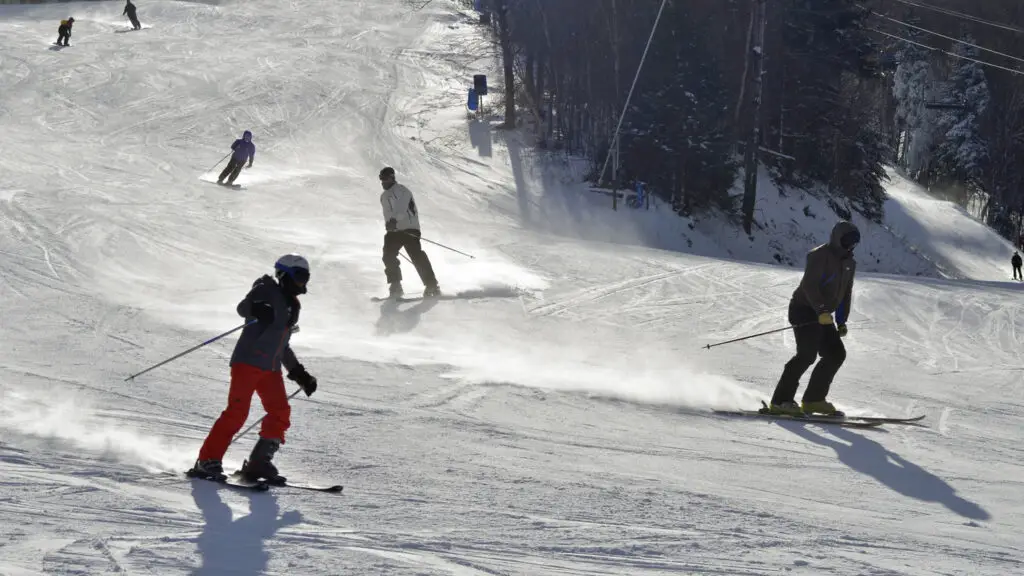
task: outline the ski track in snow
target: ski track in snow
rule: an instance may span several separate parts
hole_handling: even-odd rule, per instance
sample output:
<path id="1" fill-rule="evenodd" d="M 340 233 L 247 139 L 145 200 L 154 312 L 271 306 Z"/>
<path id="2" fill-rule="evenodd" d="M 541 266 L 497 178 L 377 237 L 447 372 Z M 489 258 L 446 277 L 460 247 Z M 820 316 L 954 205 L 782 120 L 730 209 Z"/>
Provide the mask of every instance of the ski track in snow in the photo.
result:
<path id="1" fill-rule="evenodd" d="M 712 220 L 690 228 L 662 211 L 608 211 L 604 198 L 561 188 L 548 161 L 490 119 L 469 121 L 462 103 L 473 73 L 486 72 L 500 93 L 493 46 L 474 19 L 447 0 L 422 3 L 402 0 L 220 3 L 152 0 L 139 7 L 145 31 L 125 35 L 120 3 L 0 6 L 0 297 L 5 355 L 0 361 L 0 574 L 666 574 L 1013 574 L 1024 569 L 1024 483 L 1018 450 L 1023 410 L 1020 285 L 1004 281 L 1011 247 L 951 205 L 932 200 L 894 173 L 886 229 L 870 228 L 864 250 L 887 259 L 866 262 L 857 286 L 846 362 L 830 397 L 851 414 L 926 414 L 925 427 L 854 430 L 717 417 L 707 409 L 753 407 L 769 393 L 794 343 L 786 332 L 706 351 L 702 346 L 782 326 L 798 268 L 736 261 L 735 254 L 770 263 L 772 253 L 798 254 L 822 239 L 828 217 L 806 229 L 783 207 L 767 219 L 793 237 L 752 247 L 744 237 L 714 239 Z M 252 281 L 288 250 L 303 252 L 315 267 L 294 347 L 321 384 L 316 396 L 296 399 L 280 468 L 298 478 L 346 485 L 341 496 L 279 490 L 253 495 L 182 478 L 226 396 L 231 337 L 128 383 L 123 378 L 238 324 L 233 308 Z M 474 261 L 427 244 L 443 288 L 461 299 L 396 304 L 369 301 L 384 292 L 377 171 L 387 163 L 417 195 L 426 236 L 477 256 Z M 238 180 L 244 191 L 214 187 L 206 170 L 247 127 L 255 132 L 256 164 Z M 54 25 L 71 11 L 77 17 L 72 48 L 47 50 Z M 238 467 L 255 439 L 252 434 L 230 450 L 225 467 Z M 917 278 L 867 273 L 871 270 L 935 276 Z M 693 254 L 645 248 L 644 244 L 689 249 Z M 406 264 L 407 291 L 420 289 Z"/>

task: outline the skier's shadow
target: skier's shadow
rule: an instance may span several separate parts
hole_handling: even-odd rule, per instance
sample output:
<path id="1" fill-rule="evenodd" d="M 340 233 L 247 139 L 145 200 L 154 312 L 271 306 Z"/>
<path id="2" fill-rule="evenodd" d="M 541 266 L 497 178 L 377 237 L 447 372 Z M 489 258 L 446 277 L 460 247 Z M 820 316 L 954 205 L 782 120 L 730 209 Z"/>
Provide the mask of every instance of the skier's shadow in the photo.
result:
<path id="1" fill-rule="evenodd" d="M 279 507 L 273 492 L 246 492 L 249 496 L 250 513 L 234 521 L 231 508 L 221 500 L 221 490 L 230 490 L 202 480 L 193 480 L 192 495 L 197 507 L 201 510 L 205 522 L 202 532 L 196 541 L 202 564 L 192 572 L 193 576 L 219 576 L 225 574 L 260 574 L 267 570 L 269 555 L 264 548 L 264 541 L 272 538 L 279 528 L 302 522 L 302 517 L 298 511 L 289 511 L 279 518 Z"/>
<path id="2" fill-rule="evenodd" d="M 950 484 L 919 466 L 910 462 L 876 442 L 846 428 L 834 427 L 828 429 L 837 440 L 817 434 L 801 423 L 779 422 L 781 426 L 811 442 L 834 449 L 840 461 L 852 469 L 871 477 L 900 494 L 928 502 L 937 502 L 961 516 L 974 520 L 988 520 L 992 516 L 979 505 L 959 496 Z"/>
<path id="3" fill-rule="evenodd" d="M 391 300 L 384 301 L 380 309 L 380 317 L 376 324 L 376 331 L 378 335 L 385 336 L 408 332 L 414 329 L 419 323 L 422 315 L 438 304 L 439 298 L 426 298 L 405 309 L 401 308 L 402 302 Z"/>

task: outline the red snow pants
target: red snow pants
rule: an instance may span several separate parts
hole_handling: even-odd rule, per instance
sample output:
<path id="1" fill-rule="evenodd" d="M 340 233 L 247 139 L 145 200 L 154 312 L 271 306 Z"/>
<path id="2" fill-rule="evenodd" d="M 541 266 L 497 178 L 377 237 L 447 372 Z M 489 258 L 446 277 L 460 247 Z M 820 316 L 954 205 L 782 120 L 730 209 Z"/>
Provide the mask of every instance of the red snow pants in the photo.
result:
<path id="1" fill-rule="evenodd" d="M 248 416 L 253 392 L 257 393 L 267 414 L 262 422 L 260 436 L 266 439 L 278 439 L 283 445 L 285 432 L 290 426 L 290 409 L 281 372 L 266 371 L 246 364 L 233 364 L 231 368 L 231 380 L 227 407 L 222 413 L 211 429 L 199 453 L 199 460 L 222 460 L 231 441 L 243 426 Z"/>

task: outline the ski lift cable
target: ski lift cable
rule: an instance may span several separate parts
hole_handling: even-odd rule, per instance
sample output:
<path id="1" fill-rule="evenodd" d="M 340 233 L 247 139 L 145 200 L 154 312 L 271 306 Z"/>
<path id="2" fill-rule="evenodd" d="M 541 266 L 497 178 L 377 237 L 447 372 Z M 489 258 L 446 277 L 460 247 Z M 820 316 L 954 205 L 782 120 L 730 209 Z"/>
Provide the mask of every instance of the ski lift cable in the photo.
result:
<path id="1" fill-rule="evenodd" d="M 903 4 L 934 11 L 947 15 L 956 17 L 1002 29 L 1023 34 L 1024 34 L 1024 29 L 1014 26 L 988 20 L 978 17 L 948 9 L 930 5 L 913 0 L 894 0 Z"/>
<path id="2" fill-rule="evenodd" d="M 953 57 L 970 61 L 987 66 L 1010 72 L 1015 74 L 1024 75 L 1024 71 L 1019 70 L 968 57 L 960 55 L 898 36 L 873 28 L 868 27 L 867 30 L 898 40 L 925 48 L 932 51 L 941 52 Z"/>
<path id="3" fill-rule="evenodd" d="M 872 13 L 877 16 L 885 19 L 897 24 L 911 28 L 968 46 L 1003 57 L 1024 63 L 1024 58 L 1018 57 L 991 49 L 975 44 L 920 27 L 916 25 L 902 21 L 880 13 Z"/>

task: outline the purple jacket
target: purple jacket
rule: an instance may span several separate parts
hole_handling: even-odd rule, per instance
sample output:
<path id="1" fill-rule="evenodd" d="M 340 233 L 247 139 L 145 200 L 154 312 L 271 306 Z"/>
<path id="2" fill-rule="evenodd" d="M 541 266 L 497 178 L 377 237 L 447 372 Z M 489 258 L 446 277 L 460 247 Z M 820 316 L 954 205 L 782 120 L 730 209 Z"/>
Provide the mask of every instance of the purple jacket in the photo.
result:
<path id="1" fill-rule="evenodd" d="M 253 161 L 256 149 L 254 145 L 251 141 L 252 135 L 248 130 L 244 132 L 242 139 L 235 140 L 230 149 L 234 151 L 232 159 L 237 162 L 245 162 L 247 159 L 250 165 Z"/>

